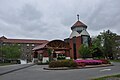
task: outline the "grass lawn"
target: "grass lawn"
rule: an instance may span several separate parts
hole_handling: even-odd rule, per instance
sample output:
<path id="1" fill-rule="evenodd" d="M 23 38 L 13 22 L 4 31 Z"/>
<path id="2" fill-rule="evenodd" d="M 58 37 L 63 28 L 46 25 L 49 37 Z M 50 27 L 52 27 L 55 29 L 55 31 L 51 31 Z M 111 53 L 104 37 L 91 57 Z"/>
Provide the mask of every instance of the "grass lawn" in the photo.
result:
<path id="1" fill-rule="evenodd" d="M 109 60 L 112 62 L 120 62 L 120 60 Z"/>
<path id="2" fill-rule="evenodd" d="M 93 80 L 120 80 L 120 74 L 116 75 L 114 75 L 102 77 L 94 79 L 90 79 Z"/>
<path id="3" fill-rule="evenodd" d="M 0 66 L 11 65 L 13 64 L 11 63 L 0 63 Z"/>

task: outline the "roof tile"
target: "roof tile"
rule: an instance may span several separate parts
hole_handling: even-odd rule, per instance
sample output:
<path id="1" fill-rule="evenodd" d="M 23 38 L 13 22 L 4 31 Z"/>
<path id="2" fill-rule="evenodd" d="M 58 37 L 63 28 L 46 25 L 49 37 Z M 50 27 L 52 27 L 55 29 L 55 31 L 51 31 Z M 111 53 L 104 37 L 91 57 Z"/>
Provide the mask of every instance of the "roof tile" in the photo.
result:
<path id="1" fill-rule="evenodd" d="M 2 42 L 13 43 L 34 43 L 39 44 L 49 42 L 46 40 L 36 40 L 24 39 L 1 39 Z"/>
<path id="2" fill-rule="evenodd" d="M 77 21 L 71 28 L 78 27 L 83 27 L 87 28 L 87 26 L 83 23 L 81 21 Z"/>

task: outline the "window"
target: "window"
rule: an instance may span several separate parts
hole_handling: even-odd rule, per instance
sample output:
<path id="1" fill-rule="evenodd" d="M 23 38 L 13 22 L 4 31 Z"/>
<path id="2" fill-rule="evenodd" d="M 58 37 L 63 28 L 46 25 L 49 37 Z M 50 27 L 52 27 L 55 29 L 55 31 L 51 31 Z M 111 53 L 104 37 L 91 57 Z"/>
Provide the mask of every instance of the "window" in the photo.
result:
<path id="1" fill-rule="evenodd" d="M 89 41 L 89 37 L 87 36 L 82 36 L 83 44 L 87 45 L 88 47 L 89 43 L 88 45 Z"/>
<path id="2" fill-rule="evenodd" d="M 26 45 L 29 46 L 29 44 Z"/>
<path id="3" fill-rule="evenodd" d="M 35 46 L 33 43 L 32 46 Z"/>
<path id="4" fill-rule="evenodd" d="M 7 45 L 5 43 L 2 45 Z"/>
<path id="5" fill-rule="evenodd" d="M 20 46 L 20 44 L 17 45 Z"/>

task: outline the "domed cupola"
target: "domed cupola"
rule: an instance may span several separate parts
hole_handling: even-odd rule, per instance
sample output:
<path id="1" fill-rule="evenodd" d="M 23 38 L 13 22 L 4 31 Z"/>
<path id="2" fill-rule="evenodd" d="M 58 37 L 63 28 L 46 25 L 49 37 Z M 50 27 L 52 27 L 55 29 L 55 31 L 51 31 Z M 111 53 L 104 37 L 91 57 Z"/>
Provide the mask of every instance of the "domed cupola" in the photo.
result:
<path id="1" fill-rule="evenodd" d="M 79 20 L 79 15 L 77 15 L 78 20 L 71 28 L 72 32 L 70 36 L 70 38 L 77 37 L 78 36 L 85 35 L 89 36 L 89 33 L 86 31 L 87 27 L 85 24 L 80 21 Z M 82 33 L 82 34 L 81 35 L 81 33 Z"/>

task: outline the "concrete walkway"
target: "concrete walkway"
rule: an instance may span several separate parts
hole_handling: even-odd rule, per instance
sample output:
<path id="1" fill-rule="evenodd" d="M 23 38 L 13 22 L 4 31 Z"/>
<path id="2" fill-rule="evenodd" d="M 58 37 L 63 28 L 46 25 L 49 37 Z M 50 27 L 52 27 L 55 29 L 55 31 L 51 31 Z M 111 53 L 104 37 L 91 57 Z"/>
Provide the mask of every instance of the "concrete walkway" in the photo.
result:
<path id="1" fill-rule="evenodd" d="M 0 66 L 0 75 L 2 75 L 12 72 L 26 68 L 34 65 L 35 64 L 30 64 L 32 63 L 28 64 L 17 64 L 4 66 Z"/>

